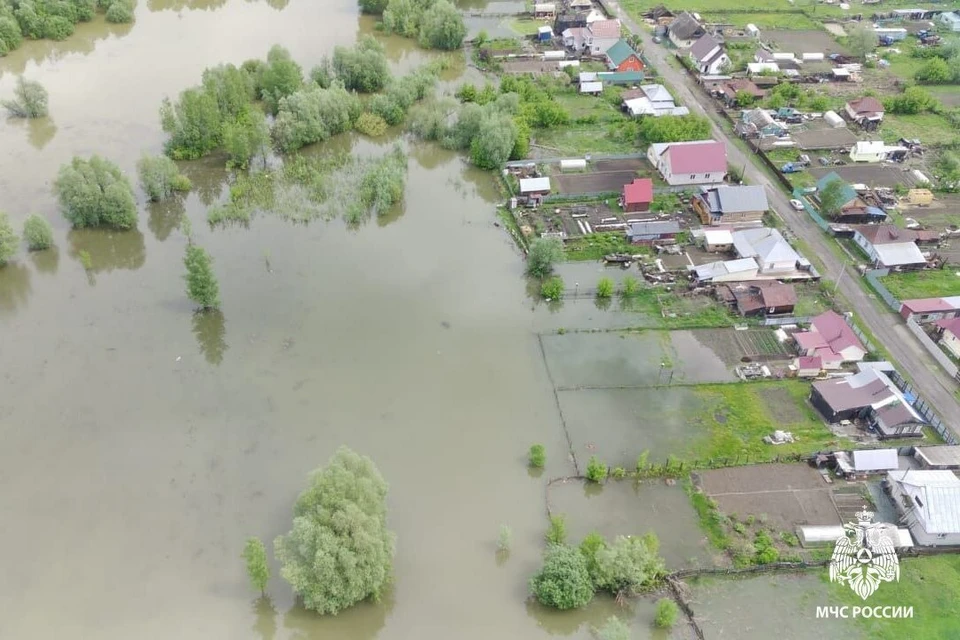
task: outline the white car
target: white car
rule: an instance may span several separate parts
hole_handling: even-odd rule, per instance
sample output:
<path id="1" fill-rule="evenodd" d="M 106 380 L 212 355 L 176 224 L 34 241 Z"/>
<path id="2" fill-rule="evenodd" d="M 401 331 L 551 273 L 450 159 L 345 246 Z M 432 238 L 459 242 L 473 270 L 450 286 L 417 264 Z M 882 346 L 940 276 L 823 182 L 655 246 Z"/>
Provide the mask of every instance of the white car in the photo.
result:
<path id="1" fill-rule="evenodd" d="M 795 199 L 790 199 L 790 204 L 794 209 L 798 211 L 803 211 L 804 207 L 803 203 L 800 201 Z"/>

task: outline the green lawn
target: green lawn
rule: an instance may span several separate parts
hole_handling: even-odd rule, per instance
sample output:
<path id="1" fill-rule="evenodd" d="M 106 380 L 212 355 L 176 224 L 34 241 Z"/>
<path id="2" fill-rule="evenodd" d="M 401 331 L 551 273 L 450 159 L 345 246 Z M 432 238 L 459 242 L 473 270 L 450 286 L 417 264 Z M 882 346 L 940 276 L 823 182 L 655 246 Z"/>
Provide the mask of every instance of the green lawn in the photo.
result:
<path id="1" fill-rule="evenodd" d="M 564 106 L 569 112 L 573 119 L 591 116 L 596 116 L 599 120 L 618 119 L 622 117 L 615 107 L 608 101 L 602 97 L 572 93 L 564 93 L 554 96 L 555 101 Z"/>
<path id="2" fill-rule="evenodd" d="M 900 137 L 911 138 L 918 138 L 926 144 L 944 144 L 953 139 L 960 139 L 956 130 L 945 117 L 932 113 L 912 115 L 902 115 L 886 113 L 879 132 L 886 142 L 896 142 Z"/>
<path id="3" fill-rule="evenodd" d="M 546 22 L 532 19 L 514 18 L 509 21 L 509 26 L 511 30 L 522 36 L 535 35 L 538 31 L 539 27 L 546 25 Z"/>
<path id="4" fill-rule="evenodd" d="M 717 23 L 730 24 L 742 28 L 749 24 L 753 24 L 762 30 L 776 29 L 781 30 L 808 30 L 820 28 L 820 23 L 800 12 L 792 13 L 775 12 L 769 13 L 758 12 L 754 13 L 712 13 L 707 11 L 700 14 L 707 23 Z M 737 8 L 741 8 L 737 3 L 732 3 Z M 718 1 L 717 5 L 724 4 Z M 716 5 L 710 7 L 715 9 Z"/>
<path id="5" fill-rule="evenodd" d="M 904 640 L 908 638 L 960 638 L 960 555 L 940 555 L 921 558 L 905 558 L 900 561 L 900 578 L 898 582 L 883 582 L 866 603 L 848 587 L 835 584 L 830 585 L 831 604 L 840 603 L 852 606 L 913 606 L 914 618 L 898 620 L 858 618 L 858 624 L 872 640 Z"/>
<path id="6" fill-rule="evenodd" d="M 609 232 L 605 233 L 597 233 L 582 237 L 569 240 L 565 243 L 564 252 L 566 259 L 570 261 L 594 261 L 601 260 L 605 255 L 613 253 L 626 253 L 633 254 L 643 252 L 642 248 L 632 245 L 623 232 Z"/>
<path id="7" fill-rule="evenodd" d="M 948 268 L 946 269 L 894 274 L 881 278 L 882 283 L 886 286 L 897 299 L 902 300 L 943 297 L 960 295 L 960 276 L 956 275 L 956 270 Z"/>
<path id="8" fill-rule="evenodd" d="M 544 147 L 548 155 L 564 155 L 581 156 L 586 153 L 609 154 L 635 153 L 640 150 L 635 141 L 631 139 L 623 139 L 612 134 L 601 125 L 573 125 L 535 131 L 533 144 Z"/>

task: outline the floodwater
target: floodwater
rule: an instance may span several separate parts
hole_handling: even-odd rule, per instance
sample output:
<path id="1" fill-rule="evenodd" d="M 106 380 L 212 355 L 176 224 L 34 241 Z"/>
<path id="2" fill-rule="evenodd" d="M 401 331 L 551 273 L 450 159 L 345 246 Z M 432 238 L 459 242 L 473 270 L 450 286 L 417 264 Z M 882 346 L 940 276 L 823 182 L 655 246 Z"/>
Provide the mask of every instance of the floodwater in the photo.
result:
<path id="1" fill-rule="evenodd" d="M 157 113 L 161 99 L 198 82 L 203 67 L 261 56 L 278 41 L 307 69 L 335 47 L 373 30 L 373 21 L 358 16 L 354 1 L 188 2 L 139 2 L 136 24 L 120 27 L 94 21 L 64 43 L 32 42 L 0 61 L 0 95 L 8 95 L 19 72 L 44 83 L 50 94 L 51 118 L 30 124 L 0 119 L 0 188 L 4 207 L 18 226 L 33 211 L 54 223 L 57 251 L 20 256 L 0 271 L 0 514 L 0 612 L 0 638 L 179 638 L 348 639 L 589 637 L 589 626 L 612 614 L 613 604 L 564 617 L 527 604 L 527 579 L 538 567 L 545 524 L 542 480 L 527 473 L 525 451 L 538 441 L 549 451 L 547 477 L 572 472 L 534 330 L 545 310 L 531 310 L 519 255 L 507 235 L 493 225 L 496 194 L 490 175 L 469 169 L 457 154 L 409 143 L 410 169 L 405 205 L 384 220 L 350 231 L 339 221 L 296 226 L 262 215 L 247 228 L 208 229 L 205 208 L 224 195 L 222 158 L 181 165 L 196 187 L 184 201 L 142 207 L 136 232 L 71 231 L 57 211 L 49 186 L 59 166 L 75 154 L 103 153 L 132 175 L 137 157 L 163 146 Z M 282 579 L 271 580 L 268 603 L 249 591 L 239 555 L 247 535 L 271 540 L 289 527 L 292 503 L 314 470 L 342 443 L 373 457 L 390 483 L 389 522 L 398 535 L 394 585 L 379 604 L 363 604 L 331 619 L 300 611 Z M 222 313 L 195 317 L 183 292 L 181 212 L 190 217 L 196 239 L 211 252 L 221 285 Z M 397 71 L 431 59 L 407 40 L 384 38 Z M 380 153 L 390 141 L 373 143 L 351 136 L 331 142 L 363 154 Z M 508 558 L 497 557 L 494 545 L 501 522 L 513 527 L 514 548 Z M 81 266 L 81 251 L 90 255 L 90 270 Z"/>

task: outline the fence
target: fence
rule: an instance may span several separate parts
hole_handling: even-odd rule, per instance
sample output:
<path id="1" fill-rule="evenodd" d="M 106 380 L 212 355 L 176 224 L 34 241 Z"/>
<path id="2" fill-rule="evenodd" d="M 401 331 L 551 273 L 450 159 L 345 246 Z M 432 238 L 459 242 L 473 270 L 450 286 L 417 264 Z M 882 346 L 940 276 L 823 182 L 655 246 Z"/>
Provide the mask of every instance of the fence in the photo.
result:
<path id="1" fill-rule="evenodd" d="M 583 159 L 582 157 L 572 156 L 567 156 L 563 157 L 557 157 L 530 159 L 505 162 L 505 167 L 522 167 L 530 165 L 543 164 L 559 164 L 562 160 Z M 592 162 L 608 160 L 619 160 L 647 158 L 647 153 L 643 152 L 620 154 L 605 154 L 603 155 L 589 154 L 589 161 Z"/>
<path id="2" fill-rule="evenodd" d="M 865 276 L 872 289 L 876 292 L 893 311 L 899 313 L 901 307 L 901 303 L 878 278 L 889 275 L 889 269 L 873 269 L 865 272 Z"/>
<path id="3" fill-rule="evenodd" d="M 801 189 L 792 189 L 793 197 L 802 203 L 805 211 L 812 220 L 824 231 L 829 233 L 829 223 L 823 218 L 819 214 L 812 206 Z"/>
<path id="4" fill-rule="evenodd" d="M 801 324 L 807 324 L 811 322 L 812 318 L 810 317 L 767 317 L 762 320 L 762 326 L 777 326 Z"/>
<path id="5" fill-rule="evenodd" d="M 846 322 L 850 327 L 866 348 L 868 352 L 876 353 L 877 349 L 862 330 L 860 330 L 854 322 L 852 315 L 843 314 L 843 316 Z"/>
<path id="6" fill-rule="evenodd" d="M 947 444 L 955 445 L 960 444 L 955 434 L 946 426 L 928 403 L 920 397 L 919 393 L 904 379 L 898 371 L 894 370 L 888 374 L 890 378 L 899 389 L 906 395 L 916 398 L 912 406 L 918 411 Z"/>
<path id="7" fill-rule="evenodd" d="M 947 373 L 954 378 L 958 378 L 958 367 L 928 335 L 912 316 L 906 320 L 907 327 Z"/>

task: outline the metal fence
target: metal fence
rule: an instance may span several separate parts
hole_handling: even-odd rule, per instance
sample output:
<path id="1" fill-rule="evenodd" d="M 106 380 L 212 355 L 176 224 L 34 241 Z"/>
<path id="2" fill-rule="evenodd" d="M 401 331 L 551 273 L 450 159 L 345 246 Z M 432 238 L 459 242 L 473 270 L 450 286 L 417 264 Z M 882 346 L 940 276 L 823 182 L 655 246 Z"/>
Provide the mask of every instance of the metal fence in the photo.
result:
<path id="1" fill-rule="evenodd" d="M 767 326 L 779 326 L 797 324 L 807 324 L 811 322 L 812 318 L 810 317 L 777 317 L 775 318 L 767 317 L 762 320 L 762 325 Z"/>
<path id="2" fill-rule="evenodd" d="M 800 189 L 794 189 L 793 194 L 794 198 L 801 202 L 805 211 L 812 220 L 824 231 L 829 233 L 829 223 L 814 209 L 805 195 Z"/>
<path id="3" fill-rule="evenodd" d="M 846 322 L 850 327 L 866 348 L 868 352 L 876 353 L 876 348 L 861 329 L 855 324 L 852 315 L 843 314 L 843 316 Z"/>
<path id="4" fill-rule="evenodd" d="M 900 390 L 905 394 L 916 398 L 912 406 L 917 410 L 946 443 L 953 445 L 960 444 L 956 436 L 942 421 L 932 408 L 906 380 L 902 377 L 900 373 L 895 370 L 889 373 L 889 377 Z"/>
<path id="5" fill-rule="evenodd" d="M 880 280 L 879 278 L 889 275 L 889 269 L 873 269 L 865 272 L 865 277 L 872 288 L 894 312 L 900 313 L 901 303 Z"/>
<path id="6" fill-rule="evenodd" d="M 912 316 L 905 321 L 907 327 L 934 358 L 943 369 L 952 377 L 958 379 L 958 367 L 928 335 Z"/>

